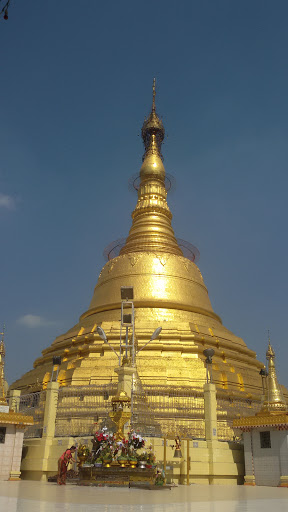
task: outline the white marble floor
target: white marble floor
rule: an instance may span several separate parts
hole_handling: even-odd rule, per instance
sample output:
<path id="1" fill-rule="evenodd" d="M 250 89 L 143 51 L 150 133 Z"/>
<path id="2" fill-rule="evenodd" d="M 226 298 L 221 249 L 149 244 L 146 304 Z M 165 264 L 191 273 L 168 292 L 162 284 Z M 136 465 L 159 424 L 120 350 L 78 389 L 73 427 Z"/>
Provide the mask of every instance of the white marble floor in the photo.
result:
<path id="1" fill-rule="evenodd" d="M 198 485 L 180 486 L 171 490 L 154 491 L 122 488 L 112 488 L 80 487 L 73 485 L 60 487 L 55 484 L 29 481 L 19 482 L 0 482 L 0 512 L 7 512 L 157 512 L 288 512 L 288 489 L 282 488 L 232 486 L 202 486 Z"/>

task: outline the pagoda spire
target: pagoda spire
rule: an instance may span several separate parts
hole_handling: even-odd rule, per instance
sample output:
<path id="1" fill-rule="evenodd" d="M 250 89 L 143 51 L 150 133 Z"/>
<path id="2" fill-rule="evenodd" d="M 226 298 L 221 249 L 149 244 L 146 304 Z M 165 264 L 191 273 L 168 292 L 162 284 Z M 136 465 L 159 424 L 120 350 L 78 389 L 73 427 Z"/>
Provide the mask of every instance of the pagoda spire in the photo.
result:
<path id="1" fill-rule="evenodd" d="M 163 160 L 161 152 L 161 146 L 163 142 L 165 135 L 165 131 L 164 126 L 162 122 L 158 116 L 156 110 L 156 80 L 154 77 L 153 81 L 152 96 L 152 106 L 150 114 L 147 119 L 145 119 L 143 124 L 141 133 L 145 149 L 145 152 L 143 156 L 143 162 L 151 154 L 157 155 Z M 161 175 L 163 172 L 163 177 L 165 177 L 165 170 L 163 164 L 161 170 Z"/>
<path id="2" fill-rule="evenodd" d="M 148 118 L 144 120 L 141 133 L 145 150 L 143 157 L 143 162 L 140 171 L 140 183 L 138 191 L 138 199 L 136 207 L 132 214 L 133 222 L 125 246 L 121 249 L 120 254 L 143 251 L 166 252 L 178 255 L 183 255 L 183 254 L 177 243 L 171 224 L 172 216 L 167 201 L 167 192 L 165 186 L 165 171 L 161 149 L 165 134 L 165 130 L 163 124 L 156 111 L 156 81 L 154 77 L 152 92 L 152 107 Z"/>
<path id="3" fill-rule="evenodd" d="M 7 403 L 5 391 L 5 376 L 4 372 L 5 350 L 4 338 L 5 326 L 3 326 L 3 331 L 0 335 L 2 336 L 0 343 L 0 405 L 7 405 Z"/>
<path id="4" fill-rule="evenodd" d="M 156 105 L 155 101 L 156 93 L 156 80 L 154 76 L 153 83 L 153 92 L 152 107 L 152 111 L 156 111 Z"/>
<path id="5" fill-rule="evenodd" d="M 270 335 L 268 330 L 268 348 L 266 354 L 268 372 L 266 390 L 263 405 L 261 411 L 262 412 L 274 414 L 283 411 L 287 411 L 287 405 L 282 391 L 280 386 L 278 382 L 275 365 L 275 353 L 271 345 L 270 340 Z"/>

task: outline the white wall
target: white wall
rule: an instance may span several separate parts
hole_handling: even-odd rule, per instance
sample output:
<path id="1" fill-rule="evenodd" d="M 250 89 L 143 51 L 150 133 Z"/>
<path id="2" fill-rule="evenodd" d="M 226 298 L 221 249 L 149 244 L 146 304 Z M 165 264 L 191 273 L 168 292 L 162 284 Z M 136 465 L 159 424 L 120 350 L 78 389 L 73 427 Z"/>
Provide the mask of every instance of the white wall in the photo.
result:
<path id="1" fill-rule="evenodd" d="M 12 464 L 14 448 L 15 434 L 15 425 L 9 425 L 1 424 L 1 427 L 6 427 L 6 432 L 5 443 L 0 445 L 0 480 L 8 480 L 10 476 L 10 472 L 12 468 Z"/>
<path id="2" fill-rule="evenodd" d="M 253 456 L 255 480 L 256 485 L 269 486 L 278 486 L 280 482 L 281 471 L 280 460 L 280 448 L 283 448 L 286 444 L 286 451 L 287 449 L 287 431 L 270 430 L 271 442 L 271 448 L 261 448 L 260 441 L 260 431 L 266 431 L 270 428 L 264 428 L 260 430 L 252 430 L 252 442 Z"/>
<path id="3" fill-rule="evenodd" d="M 19 479 L 20 473 L 20 468 L 22 452 L 24 429 L 19 429 L 14 425 L 6 424 L 1 424 L 1 427 L 6 427 L 6 431 L 5 442 L 0 444 L 0 480 Z"/>

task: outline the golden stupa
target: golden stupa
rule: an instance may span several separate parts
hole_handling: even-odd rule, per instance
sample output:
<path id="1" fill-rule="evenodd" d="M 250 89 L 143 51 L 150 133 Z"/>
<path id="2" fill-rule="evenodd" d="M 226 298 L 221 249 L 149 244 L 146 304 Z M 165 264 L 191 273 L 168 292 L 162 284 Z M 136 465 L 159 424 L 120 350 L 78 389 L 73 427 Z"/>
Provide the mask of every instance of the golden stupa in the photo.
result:
<path id="1" fill-rule="evenodd" d="M 150 339 L 150 335 L 158 326 L 162 326 L 161 335 L 140 352 L 136 360 L 138 376 L 142 384 L 157 394 L 157 389 L 168 396 L 170 391 L 183 396 L 182 390 L 202 390 L 206 377 L 204 349 L 210 347 L 215 351 L 212 368 L 213 381 L 217 387 L 219 397 L 260 403 L 262 392 L 261 378 L 258 371 L 264 366 L 257 360 L 255 352 L 246 347 L 245 342 L 223 326 L 221 319 L 213 310 L 201 272 L 194 262 L 184 257 L 171 225 L 172 216 L 167 201 L 167 191 L 165 185 L 165 172 L 161 152 L 161 146 L 165 133 L 163 124 L 156 112 L 154 81 L 152 109 L 142 128 L 142 135 L 145 151 L 141 168 L 137 203 L 132 215 L 132 225 L 127 239 L 118 256 L 107 262 L 100 273 L 89 308 L 80 317 L 79 322 L 66 333 L 56 338 L 50 347 L 44 350 L 34 364 L 34 368 L 13 384 L 11 389 L 21 389 L 23 394 L 44 389 L 51 377 L 53 356 L 61 356 L 62 362 L 58 378 L 61 387 L 103 385 L 118 379 L 113 370 L 117 364 L 116 356 L 97 334 L 96 326 L 102 326 L 110 343 L 117 352 L 119 348 L 121 299 L 120 286 L 134 286 L 135 326 L 136 346 L 141 347 Z"/>
<path id="2" fill-rule="evenodd" d="M 270 343 L 270 336 L 269 338 L 268 349 L 266 353 L 266 357 L 268 364 L 268 371 L 266 387 L 264 398 L 261 410 L 259 415 L 263 414 L 266 415 L 267 413 L 272 415 L 278 414 L 283 412 L 287 412 L 287 404 L 282 390 L 279 384 L 277 377 L 275 365 L 275 353 Z"/>

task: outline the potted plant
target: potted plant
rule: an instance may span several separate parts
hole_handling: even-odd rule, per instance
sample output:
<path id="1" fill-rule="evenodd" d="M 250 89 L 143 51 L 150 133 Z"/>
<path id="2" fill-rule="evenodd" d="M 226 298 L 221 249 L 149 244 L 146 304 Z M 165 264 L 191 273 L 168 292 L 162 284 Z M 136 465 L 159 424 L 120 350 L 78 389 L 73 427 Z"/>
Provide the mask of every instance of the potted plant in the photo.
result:
<path id="1" fill-rule="evenodd" d="M 138 460 L 137 459 L 136 453 L 135 452 L 131 450 L 129 454 L 129 463 L 132 468 L 135 468 L 137 464 Z"/>
<path id="2" fill-rule="evenodd" d="M 156 458 L 154 452 L 152 451 L 152 447 L 150 444 L 149 451 L 147 453 L 146 464 L 146 468 L 153 468 L 151 467 L 155 464 Z"/>
<path id="3" fill-rule="evenodd" d="M 128 433 L 128 445 L 129 463 L 133 469 L 134 468 L 135 468 L 138 462 L 137 450 L 138 450 L 144 447 L 145 443 L 145 441 L 140 434 L 136 433 L 133 429 Z"/>
<path id="4" fill-rule="evenodd" d="M 101 457 L 105 466 L 109 468 L 112 461 L 112 456 L 111 451 L 110 449 L 106 449 L 103 453 Z"/>
<path id="5" fill-rule="evenodd" d="M 97 457 L 94 463 L 94 466 L 97 467 L 101 467 L 103 462 L 101 458 L 102 457 Z"/>
<path id="6" fill-rule="evenodd" d="M 157 470 L 157 472 L 155 480 L 155 485 L 160 486 L 165 486 L 165 480 L 166 480 L 165 476 L 165 472 L 162 468 L 161 472 L 160 470 Z"/>
<path id="7" fill-rule="evenodd" d="M 99 467 L 101 461 L 106 467 L 110 467 L 111 462 L 118 464 L 115 460 L 118 452 L 118 447 L 115 440 L 115 436 L 111 433 L 107 432 L 107 428 L 103 426 L 102 430 L 95 432 L 94 437 L 92 441 L 93 447 L 93 455 L 94 463 Z"/>
<path id="8" fill-rule="evenodd" d="M 127 453 L 128 449 L 128 441 L 124 439 L 123 438 L 122 442 L 118 442 L 118 451 L 121 450 L 120 453 L 117 458 L 118 461 L 121 466 L 121 467 L 125 467 L 128 463 L 128 457 Z"/>
<path id="9" fill-rule="evenodd" d="M 90 450 L 89 450 L 87 445 L 83 444 L 80 444 L 77 451 L 77 457 L 79 461 L 78 463 L 78 467 L 81 468 L 83 464 L 88 458 L 90 454 Z"/>
<path id="10" fill-rule="evenodd" d="M 146 452 L 142 452 L 139 454 L 137 454 L 138 466 L 139 468 L 144 469 L 146 468 Z"/>

